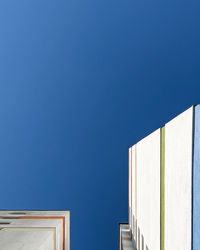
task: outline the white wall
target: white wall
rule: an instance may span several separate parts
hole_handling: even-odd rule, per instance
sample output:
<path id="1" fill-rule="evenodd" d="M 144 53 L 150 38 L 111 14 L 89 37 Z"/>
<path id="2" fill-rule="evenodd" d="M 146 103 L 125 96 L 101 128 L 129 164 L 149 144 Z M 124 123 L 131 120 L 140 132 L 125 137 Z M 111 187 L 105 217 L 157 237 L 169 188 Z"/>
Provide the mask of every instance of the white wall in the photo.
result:
<path id="1" fill-rule="evenodd" d="M 165 250 L 191 250 L 191 217 L 192 185 L 191 181 L 192 177 L 192 136 L 193 108 L 192 107 L 165 125 Z"/>
<path id="2" fill-rule="evenodd" d="M 132 223 L 133 225 L 132 232 L 135 240 L 136 236 L 136 222 L 135 224 L 136 216 L 136 173 L 135 175 L 136 171 L 136 153 L 135 146 L 136 145 L 132 146 Z M 134 217 L 134 221 L 133 219 Z"/>
<path id="3" fill-rule="evenodd" d="M 156 131 L 137 143 L 137 214 L 138 226 L 140 229 L 140 235 L 143 235 L 144 239 L 144 250 L 147 244 L 149 250 L 160 250 L 160 129 L 156 130 Z M 142 239 L 140 236 L 140 249 L 142 249 Z"/>
<path id="4" fill-rule="evenodd" d="M 0 237 L 0 249 L 3 250 L 51 250 L 55 250 L 54 239 L 54 233 L 52 230 L 45 228 L 47 229 L 41 230 L 27 230 L 29 229 L 23 230 L 15 230 L 14 228 L 11 230 L 1 230 Z"/>
<path id="5" fill-rule="evenodd" d="M 42 236 L 42 231 L 55 231 L 55 237 L 54 242 L 56 242 L 56 250 L 63 250 L 63 225 L 61 219 L 53 219 L 55 220 L 49 219 L 4 219 L 0 220 L 1 223 L 11 223 L 9 224 L 0 224 L 0 228 L 4 228 L 0 231 L 0 236 L 2 232 L 2 230 L 13 231 L 11 230 L 18 231 L 24 231 L 22 232 L 29 231 L 29 232 L 40 231 L 41 233 L 41 238 Z M 41 241 L 40 236 L 37 240 L 37 237 L 35 240 Z"/>

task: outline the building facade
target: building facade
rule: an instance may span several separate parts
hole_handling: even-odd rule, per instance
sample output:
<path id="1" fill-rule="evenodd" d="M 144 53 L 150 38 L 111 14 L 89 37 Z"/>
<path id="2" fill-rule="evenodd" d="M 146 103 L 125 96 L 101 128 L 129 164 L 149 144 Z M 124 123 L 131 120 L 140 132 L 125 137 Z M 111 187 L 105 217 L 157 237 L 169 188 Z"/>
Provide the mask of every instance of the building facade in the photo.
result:
<path id="1" fill-rule="evenodd" d="M 195 250 L 199 249 L 200 237 L 200 104 L 190 108 L 160 128 L 131 147 L 129 149 L 129 220 L 128 224 L 120 224 L 120 234 L 119 249 L 158 250 Z"/>

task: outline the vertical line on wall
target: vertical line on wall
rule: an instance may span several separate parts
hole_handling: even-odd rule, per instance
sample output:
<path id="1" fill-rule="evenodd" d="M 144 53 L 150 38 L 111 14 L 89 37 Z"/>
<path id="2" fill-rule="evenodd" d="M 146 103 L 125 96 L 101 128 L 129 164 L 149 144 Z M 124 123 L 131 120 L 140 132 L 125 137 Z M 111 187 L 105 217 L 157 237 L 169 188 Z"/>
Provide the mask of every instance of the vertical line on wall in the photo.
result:
<path id="1" fill-rule="evenodd" d="M 131 211 L 132 209 L 132 146 L 131 148 L 131 158 L 130 156 L 131 160 L 131 165 L 130 163 L 131 167 Z M 132 215 L 131 214 L 131 216 L 132 216 Z"/>
<path id="2" fill-rule="evenodd" d="M 132 210 L 132 146 L 130 150 L 131 156 L 130 155 L 131 164 L 130 162 L 131 170 L 131 217 L 130 215 L 131 221 L 130 219 L 131 226 L 131 230 L 133 231 L 132 216 L 133 211 Z M 131 234 L 132 237 L 132 232 Z"/>
<path id="3" fill-rule="evenodd" d="M 133 172 L 132 167 L 132 146 L 131 149 L 131 212 L 133 208 L 132 207 L 132 201 L 133 197 L 132 199 L 133 196 L 132 191 L 133 193 L 132 188 L 132 184 L 133 186 L 132 181 L 133 181 L 132 178 L 132 170 Z M 131 216 L 132 216 L 132 215 L 131 214 Z"/>
<path id="4" fill-rule="evenodd" d="M 165 127 L 162 127 L 160 132 L 160 148 L 161 146 L 160 155 L 160 250 L 164 250 L 164 237 L 165 231 L 164 233 L 165 221 Z"/>
<path id="5" fill-rule="evenodd" d="M 137 144 L 135 144 L 135 223 L 136 221 L 135 226 L 135 235 L 136 247 L 137 245 L 137 230 L 138 232 L 137 227 Z"/>
<path id="6" fill-rule="evenodd" d="M 192 173 L 191 184 L 192 182 L 191 195 L 192 198 L 191 203 L 191 216 L 192 214 L 191 219 L 191 249 L 193 250 L 193 227 L 194 223 L 193 219 L 194 209 L 193 203 L 194 205 L 194 165 L 195 167 L 194 158 L 194 150 L 195 136 L 196 132 L 195 134 L 195 106 L 193 106 L 193 110 L 192 125 Z"/>
<path id="7" fill-rule="evenodd" d="M 191 240 L 191 249 L 194 250 L 198 250 L 200 245 L 200 191 L 199 187 L 200 181 L 200 139 L 199 141 L 200 135 L 200 105 L 195 105 L 193 108 L 193 132 L 192 159 L 192 203 L 191 208 L 192 212 L 191 217 Z"/>
<path id="8" fill-rule="evenodd" d="M 130 149 L 129 147 L 128 154 L 128 221 L 130 227 Z"/>

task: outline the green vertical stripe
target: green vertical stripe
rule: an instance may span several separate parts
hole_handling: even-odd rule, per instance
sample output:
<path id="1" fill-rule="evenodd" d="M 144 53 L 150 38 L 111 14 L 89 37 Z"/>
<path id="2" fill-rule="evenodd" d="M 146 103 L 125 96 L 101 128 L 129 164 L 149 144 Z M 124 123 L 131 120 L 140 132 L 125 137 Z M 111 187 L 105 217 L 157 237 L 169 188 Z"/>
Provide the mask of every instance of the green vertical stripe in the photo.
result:
<path id="1" fill-rule="evenodd" d="M 161 160 L 160 169 L 160 250 L 164 250 L 164 234 L 165 210 L 165 127 L 162 127 L 161 130 L 161 137 L 160 135 L 161 141 L 161 149 L 160 162 Z"/>

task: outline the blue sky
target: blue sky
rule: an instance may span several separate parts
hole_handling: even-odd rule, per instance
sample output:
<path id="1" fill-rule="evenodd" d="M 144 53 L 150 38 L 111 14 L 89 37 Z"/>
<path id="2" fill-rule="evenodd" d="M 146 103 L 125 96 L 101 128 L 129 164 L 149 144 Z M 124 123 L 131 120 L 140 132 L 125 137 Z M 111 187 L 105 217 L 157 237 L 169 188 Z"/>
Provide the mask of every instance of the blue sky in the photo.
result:
<path id="1" fill-rule="evenodd" d="M 0 5 L 0 166 L 1 171 L 0 192 L 0 209 L 71 209 L 71 242 L 72 250 L 115 250 L 118 246 L 118 222 L 127 222 L 128 210 L 128 148 L 142 138 L 193 104 L 200 103 L 200 34 L 199 30 L 200 18 L 200 2 L 196 0 L 170 0 L 166 1 L 156 0 L 149 1 L 145 0 L 56 0 L 1 0 Z"/>

